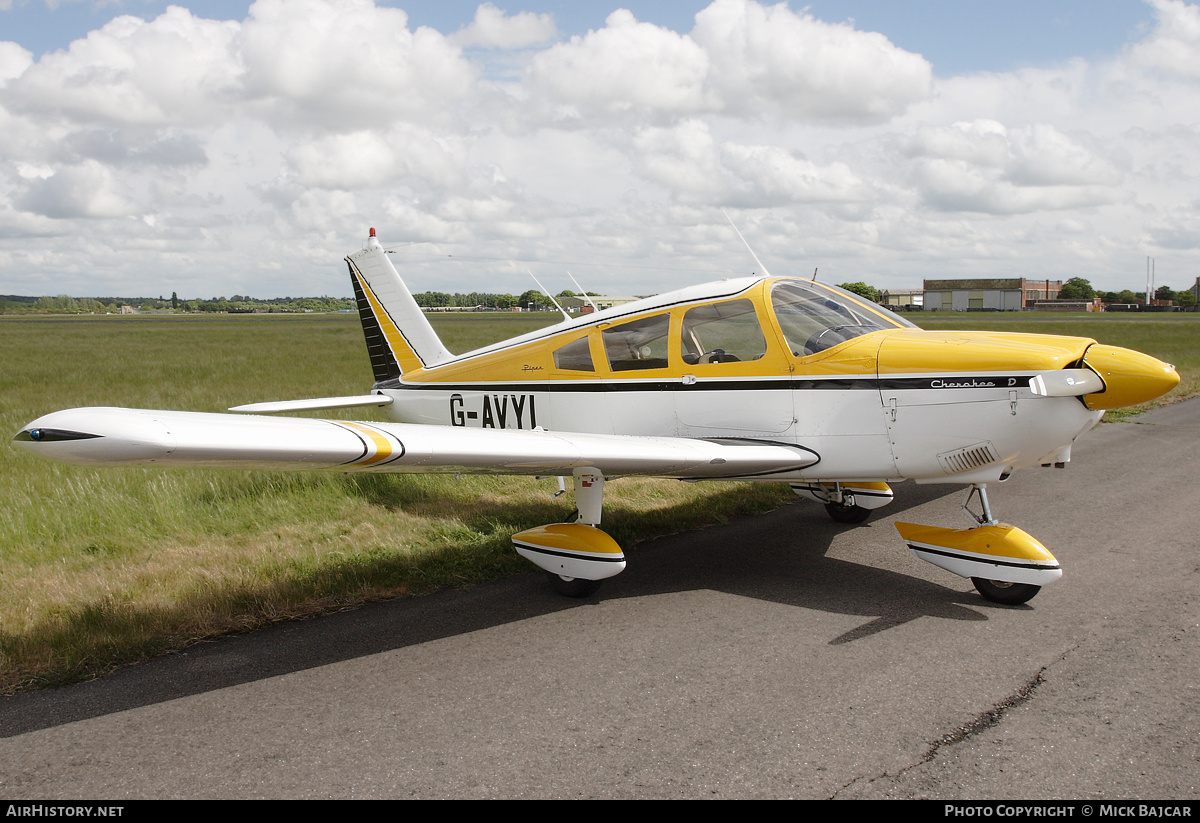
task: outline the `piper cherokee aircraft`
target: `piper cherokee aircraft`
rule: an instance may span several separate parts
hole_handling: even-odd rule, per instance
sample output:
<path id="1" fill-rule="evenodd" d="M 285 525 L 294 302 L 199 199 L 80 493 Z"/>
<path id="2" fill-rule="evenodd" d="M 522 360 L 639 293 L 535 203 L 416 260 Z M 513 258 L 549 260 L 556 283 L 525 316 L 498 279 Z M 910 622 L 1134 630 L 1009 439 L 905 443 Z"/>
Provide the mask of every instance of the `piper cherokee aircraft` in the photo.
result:
<path id="1" fill-rule="evenodd" d="M 1173 367 L 1144 354 L 1076 337 L 1008 333 L 928 332 L 844 290 L 790 277 L 751 277 L 686 288 L 594 313 L 457 356 L 444 347 L 372 231 L 364 247 L 347 258 L 375 380 L 370 395 L 250 404 L 224 414 L 86 407 L 55 412 L 31 422 L 15 436 L 16 444 L 46 458 L 88 466 L 213 466 L 377 472 L 452 472 L 572 476 L 577 513 L 573 522 L 546 525 L 513 535 L 515 550 L 548 573 L 557 591 L 583 597 L 626 567 L 622 549 L 600 529 L 605 480 L 626 475 L 787 482 L 798 495 L 823 503 L 835 521 L 857 524 L 893 499 L 889 483 L 906 479 L 968 486 L 964 508 L 975 524 L 960 530 L 897 522 L 897 530 L 916 556 L 972 581 L 984 599 L 1020 605 L 1062 575 L 1057 559 L 1030 534 L 993 518 L 986 488 L 1025 466 L 1064 466 L 1076 438 L 1097 424 L 1105 410 L 1145 402 L 1172 389 L 1180 380 Z M 266 417 L 285 412 L 378 406 L 396 423 Z"/>

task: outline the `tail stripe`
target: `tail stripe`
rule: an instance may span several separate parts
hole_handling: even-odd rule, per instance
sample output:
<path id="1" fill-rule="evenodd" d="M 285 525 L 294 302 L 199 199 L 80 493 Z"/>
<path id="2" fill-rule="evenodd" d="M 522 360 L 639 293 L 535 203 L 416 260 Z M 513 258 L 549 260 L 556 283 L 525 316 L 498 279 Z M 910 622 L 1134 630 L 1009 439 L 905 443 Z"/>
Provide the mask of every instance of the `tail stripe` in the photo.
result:
<path id="1" fill-rule="evenodd" d="M 397 378 L 405 371 L 420 369 L 425 365 L 353 263 L 349 263 L 357 302 L 373 372 L 376 382 Z"/>

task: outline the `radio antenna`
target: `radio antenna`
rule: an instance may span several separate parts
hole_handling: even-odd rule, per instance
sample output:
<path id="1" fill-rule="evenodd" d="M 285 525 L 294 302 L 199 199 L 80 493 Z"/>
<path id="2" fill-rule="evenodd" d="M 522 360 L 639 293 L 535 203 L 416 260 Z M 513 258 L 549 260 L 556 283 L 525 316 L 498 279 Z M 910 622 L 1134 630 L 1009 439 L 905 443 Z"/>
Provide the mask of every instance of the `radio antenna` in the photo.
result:
<path id="1" fill-rule="evenodd" d="M 573 318 L 564 310 L 558 302 L 533 274 L 532 271 L 527 270 L 527 272 L 543 292 L 563 315 L 567 322 L 572 322 Z"/>
<path id="2" fill-rule="evenodd" d="M 730 223 L 738 237 L 740 238 L 755 261 L 759 266 L 765 276 L 770 277 L 771 275 L 756 254 L 727 213 L 722 208 L 722 212 Z"/>
<path id="3" fill-rule="evenodd" d="M 568 270 L 568 276 L 580 291 L 580 295 L 591 305 L 594 311 L 599 311 L 599 310 L 595 303 L 591 299 L 589 295 L 584 291 L 582 286 L 578 282 Z"/>

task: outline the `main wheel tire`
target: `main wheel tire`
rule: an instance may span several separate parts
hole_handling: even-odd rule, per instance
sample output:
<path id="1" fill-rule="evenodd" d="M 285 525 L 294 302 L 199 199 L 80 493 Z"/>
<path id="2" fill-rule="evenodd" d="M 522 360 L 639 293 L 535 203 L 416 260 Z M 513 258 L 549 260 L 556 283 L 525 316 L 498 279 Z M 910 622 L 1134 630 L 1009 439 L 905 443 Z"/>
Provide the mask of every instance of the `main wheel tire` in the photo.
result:
<path id="1" fill-rule="evenodd" d="M 568 578 L 552 572 L 547 572 L 552 588 L 560 595 L 573 598 L 581 598 L 589 596 L 598 590 L 602 581 L 579 578 Z"/>
<path id="2" fill-rule="evenodd" d="M 989 601 L 1005 605 L 1020 605 L 1026 603 L 1039 592 L 1041 587 L 1032 584 L 1013 583 L 972 577 L 972 582 L 979 593 Z"/>
<path id="3" fill-rule="evenodd" d="M 827 503 L 825 507 L 827 512 L 832 519 L 840 523 L 849 524 L 861 524 L 869 518 L 871 510 L 857 505 L 848 505 L 836 503 Z"/>

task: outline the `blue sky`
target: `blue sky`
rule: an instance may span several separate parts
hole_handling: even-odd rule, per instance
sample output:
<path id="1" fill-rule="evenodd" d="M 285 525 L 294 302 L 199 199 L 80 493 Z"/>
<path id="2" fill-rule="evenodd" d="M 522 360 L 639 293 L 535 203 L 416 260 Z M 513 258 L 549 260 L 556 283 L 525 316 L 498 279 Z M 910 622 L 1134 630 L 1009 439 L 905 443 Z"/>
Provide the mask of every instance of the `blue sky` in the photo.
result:
<path id="1" fill-rule="evenodd" d="M 942 76 L 976 71 L 1005 71 L 1027 65 L 1047 64 L 1076 57 L 1092 59 L 1115 53 L 1153 22 L 1151 8 L 1139 0 L 975 0 L 960 3 L 943 0 L 815 0 L 805 4 L 793 4 L 828 22 L 854 21 L 857 28 L 885 33 L 898 47 L 924 55 Z M 13 40 L 36 54 L 61 49 L 119 14 L 132 14 L 150 20 L 171 4 L 165 0 L 119 0 L 101 3 L 71 0 L 48 4 L 39 0 L 14 0 L 7 11 L 0 11 L 0 39 Z M 552 13 L 559 29 L 568 36 L 603 27 L 606 17 L 618 7 L 629 8 L 638 19 L 683 32 L 691 30 L 695 13 L 709 4 L 692 0 L 637 0 L 618 2 L 521 0 L 495 3 L 501 10 Z M 407 10 L 412 26 L 427 25 L 448 34 L 470 23 L 479 4 L 471 0 L 402 0 L 378 3 Z M 197 14 L 216 19 L 244 19 L 250 4 L 244 0 L 210 0 L 196 5 L 178 0 L 173 4 L 188 6 Z"/>
<path id="2" fill-rule="evenodd" d="M 1156 257 L 1159 282 L 1183 289 L 1200 272 L 1200 7 L 1185 0 L 1093 0 L 977 2 L 815 0 L 802 6 L 735 0 L 692 2 L 373 2 L 369 0 L 273 0 L 191 3 L 0 0 L 0 294 L 178 294 L 182 296 L 340 294 L 346 289 L 339 262 L 373 224 L 387 243 L 406 243 L 405 271 L 416 289 L 525 291 L 531 267 L 557 291 L 560 263 L 611 293 L 648 293 L 746 269 L 747 257 L 722 214 L 729 211 L 773 273 L 820 271 L 834 282 L 865 281 L 881 288 L 915 288 L 924 277 L 1085 277 L 1103 289 L 1137 288 L 1148 256 Z"/>

